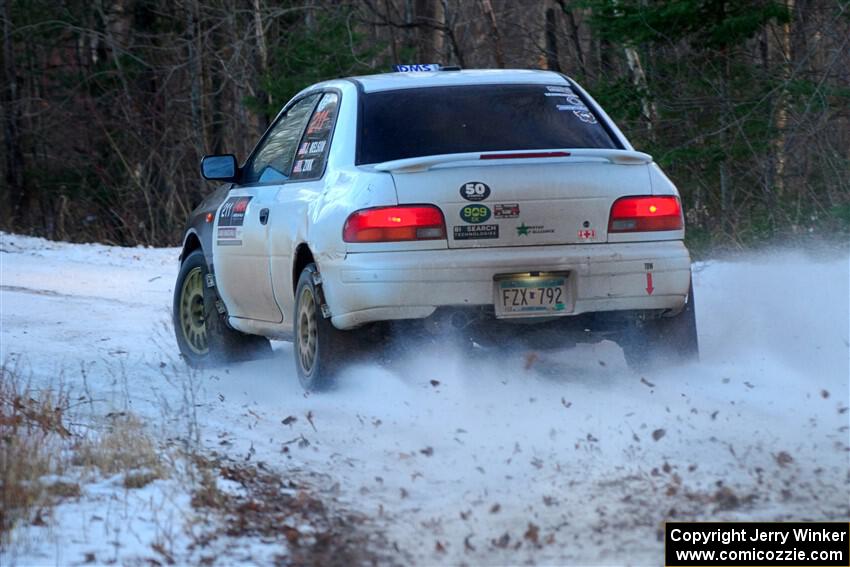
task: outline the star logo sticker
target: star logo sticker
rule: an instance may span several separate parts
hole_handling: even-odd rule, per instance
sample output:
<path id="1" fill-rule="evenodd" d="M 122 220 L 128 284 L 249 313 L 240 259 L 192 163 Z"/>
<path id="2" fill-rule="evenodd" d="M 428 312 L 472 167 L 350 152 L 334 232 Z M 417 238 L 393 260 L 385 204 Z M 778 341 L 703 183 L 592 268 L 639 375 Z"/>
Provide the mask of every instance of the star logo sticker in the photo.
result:
<path id="1" fill-rule="evenodd" d="M 528 235 L 530 227 L 526 226 L 524 222 L 519 226 L 517 227 L 516 228 L 518 236 L 527 235 Z"/>

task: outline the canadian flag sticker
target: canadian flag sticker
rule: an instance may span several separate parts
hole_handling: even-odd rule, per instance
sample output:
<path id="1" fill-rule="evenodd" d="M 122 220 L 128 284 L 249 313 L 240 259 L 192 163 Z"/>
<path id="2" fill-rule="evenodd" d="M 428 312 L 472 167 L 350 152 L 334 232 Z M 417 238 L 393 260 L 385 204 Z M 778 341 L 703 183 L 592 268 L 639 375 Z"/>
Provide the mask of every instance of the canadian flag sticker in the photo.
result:
<path id="1" fill-rule="evenodd" d="M 578 238 L 582 240 L 591 240 L 596 238 L 596 234 L 594 229 L 583 229 L 578 231 Z"/>

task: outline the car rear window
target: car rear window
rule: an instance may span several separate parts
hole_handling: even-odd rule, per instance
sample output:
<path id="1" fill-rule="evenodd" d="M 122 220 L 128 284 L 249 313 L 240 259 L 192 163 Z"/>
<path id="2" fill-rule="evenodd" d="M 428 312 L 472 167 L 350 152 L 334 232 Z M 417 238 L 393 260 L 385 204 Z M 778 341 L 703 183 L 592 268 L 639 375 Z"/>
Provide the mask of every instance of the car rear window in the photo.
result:
<path id="1" fill-rule="evenodd" d="M 563 85 L 490 85 L 435 87 L 374 92 L 363 95 L 357 159 L 357 164 L 370 164 L 405 158 L 466 152 L 568 148 L 616 148 L 620 147 L 583 99 L 568 86 Z"/>

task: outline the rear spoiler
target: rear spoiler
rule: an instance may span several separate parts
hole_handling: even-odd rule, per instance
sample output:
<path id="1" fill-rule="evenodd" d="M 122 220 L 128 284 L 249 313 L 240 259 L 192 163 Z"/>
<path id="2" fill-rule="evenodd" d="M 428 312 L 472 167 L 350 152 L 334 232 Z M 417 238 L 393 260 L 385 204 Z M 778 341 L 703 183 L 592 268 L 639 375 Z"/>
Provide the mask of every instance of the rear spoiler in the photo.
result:
<path id="1" fill-rule="evenodd" d="M 435 166 L 456 162 L 461 162 L 489 160 L 555 158 L 581 158 L 602 159 L 618 165 L 638 165 L 651 163 L 653 159 L 651 155 L 641 152 L 630 150 L 586 148 L 576 149 L 527 150 L 511 151 L 477 152 L 448 154 L 418 157 L 395 160 L 379 163 L 374 166 L 375 170 L 399 173 L 409 173 L 425 171 Z"/>

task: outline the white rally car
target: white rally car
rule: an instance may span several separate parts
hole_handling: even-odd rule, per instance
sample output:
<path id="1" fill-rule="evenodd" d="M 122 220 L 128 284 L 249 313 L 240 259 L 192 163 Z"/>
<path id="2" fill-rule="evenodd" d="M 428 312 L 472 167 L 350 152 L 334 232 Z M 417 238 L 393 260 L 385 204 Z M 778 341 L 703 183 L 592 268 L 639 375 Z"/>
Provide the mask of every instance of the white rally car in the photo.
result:
<path id="1" fill-rule="evenodd" d="M 268 338 L 292 339 L 297 374 L 308 390 L 328 385 L 340 365 L 380 327 L 394 323 L 408 330 L 453 331 L 484 345 L 519 335 L 550 344 L 568 344 L 579 338 L 612 338 L 621 344 L 629 364 L 640 365 L 660 358 L 695 359 L 698 354 L 689 253 L 685 246 L 683 214 L 677 189 L 648 155 L 637 151 L 590 95 L 568 77 L 553 72 L 522 70 L 434 70 L 394 73 L 327 81 L 304 89 L 284 107 L 241 167 L 232 155 L 206 156 L 201 163 L 204 178 L 225 182 L 193 212 L 186 230 L 173 306 L 175 329 L 181 352 L 190 364 L 237 359 L 256 349 L 268 349 Z"/>

